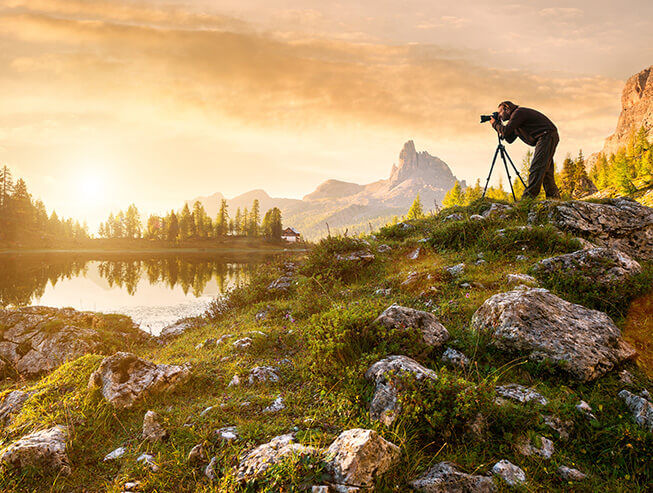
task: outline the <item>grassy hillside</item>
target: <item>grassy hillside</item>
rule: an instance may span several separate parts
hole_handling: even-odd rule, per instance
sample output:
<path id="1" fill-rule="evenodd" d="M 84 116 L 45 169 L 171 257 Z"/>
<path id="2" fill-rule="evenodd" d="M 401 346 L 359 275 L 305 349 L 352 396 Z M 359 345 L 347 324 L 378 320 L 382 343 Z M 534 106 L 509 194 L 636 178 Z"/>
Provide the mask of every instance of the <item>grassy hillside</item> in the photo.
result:
<path id="1" fill-rule="evenodd" d="M 412 223 L 384 228 L 364 241 L 345 237 L 326 238 L 303 257 L 289 292 L 268 291 L 267 286 L 283 272 L 282 264 L 263 265 L 248 286 L 232 291 L 227 301 L 216 305 L 197 326 L 164 345 L 152 343 L 135 349 L 139 356 L 160 363 L 193 364 L 192 380 L 174 392 L 153 397 L 129 410 L 115 410 L 86 384 L 103 357 L 91 354 L 70 362 L 38 382 L 4 382 L 3 389 L 24 388 L 34 392 L 10 426 L 1 431 L 5 444 L 31 431 L 65 423 L 70 431 L 68 450 L 73 474 L 67 477 L 39 477 L 39 471 L 6 472 L 0 478 L 1 491 L 120 491 L 127 480 L 140 480 L 139 491 L 300 491 L 322 482 L 323 466 L 318 460 L 291 460 L 272 468 L 258 482 L 239 486 L 232 473 L 241 453 L 278 435 L 294 432 L 300 443 L 326 448 L 344 428 L 372 428 L 402 449 L 402 463 L 378 481 L 375 491 L 410 491 L 407 483 L 437 461 L 452 460 L 468 473 L 484 474 L 498 461 L 506 458 L 526 471 L 529 483 L 522 491 L 647 491 L 652 480 L 653 435 L 634 423 L 618 393 L 624 386 L 616 370 L 591 383 L 575 383 L 551 365 L 533 363 L 518 355 L 507 355 L 490 346 L 488 336 L 469 330 L 471 315 L 491 295 L 511 289 L 504 276 L 509 273 L 527 273 L 533 263 L 543 258 L 580 249 L 580 242 L 548 225 L 523 230 L 530 206 L 518 205 L 507 219 L 468 220 L 468 216 L 490 207 L 485 201 L 448 211 Z M 608 311 L 629 341 L 647 354 L 625 367 L 633 375 L 633 388 L 652 388 L 647 310 L 640 306 L 651 306 L 653 266 L 644 262 L 642 274 L 608 292 L 592 286 L 550 282 L 544 285 L 562 298 Z M 440 378 L 428 384 L 407 383 L 402 415 L 389 427 L 370 420 L 368 410 L 374 387 L 362 377 L 371 364 L 390 354 L 405 354 L 437 372 Z M 447 344 L 471 357 L 473 363 L 463 371 L 451 369 L 441 362 L 442 349 L 425 348 L 416 333 L 384 329 L 373 320 L 392 303 L 432 312 L 452 335 Z M 536 403 L 495 405 L 495 384 L 518 383 L 534 388 L 550 401 L 545 411 Z M 513 443 L 522 436 L 552 438 L 556 449 L 551 461 L 519 454 Z M 144 413 L 150 408 L 162 415 L 171 438 L 151 445 L 140 438 Z M 280 381 L 228 387 L 234 375 L 246 376 L 257 364 L 278 368 Z M 203 442 L 210 457 L 218 457 L 215 482 L 205 478 L 202 465 L 188 465 L 187 456 L 192 447 Z M 543 423 L 543 413 L 574 423 L 567 441 Z M 365 265 L 339 260 L 334 256 L 363 248 L 373 251 L 376 257 Z M 559 465 L 579 468 L 589 478 L 573 485 L 562 481 L 556 472 Z M 134 461 L 144 451 L 155 456 L 160 469 L 155 473 Z M 233 443 L 221 440 L 215 430 L 235 425 L 241 438 Z M 581 399 L 589 403 L 598 419 L 590 422 L 574 408 Z M 103 456 L 122 445 L 129 451 L 120 461 L 102 462 Z M 212 347 L 196 348 L 203 340 L 233 333 L 234 337 Z M 281 395 L 286 409 L 271 414 L 262 411 Z M 253 343 L 245 349 L 235 349 L 231 342 L 247 335 Z M 464 261 L 466 268 L 459 278 L 445 268 Z M 461 213 L 463 220 L 443 221 L 448 214 Z M 390 252 L 378 253 L 380 243 L 390 245 Z M 485 426 L 471 426 L 481 413 Z M 407 257 L 419 247 L 417 260 Z M 639 308 L 628 314 L 631 301 Z M 503 237 L 494 233 L 504 227 Z"/>

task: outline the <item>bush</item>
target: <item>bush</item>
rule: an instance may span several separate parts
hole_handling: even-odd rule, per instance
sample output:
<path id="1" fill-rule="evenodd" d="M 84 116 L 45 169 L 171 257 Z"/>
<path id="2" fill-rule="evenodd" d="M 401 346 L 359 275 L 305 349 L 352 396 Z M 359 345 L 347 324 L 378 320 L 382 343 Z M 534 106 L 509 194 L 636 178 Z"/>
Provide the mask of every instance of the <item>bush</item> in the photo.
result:
<path id="1" fill-rule="evenodd" d="M 580 249 L 581 245 L 578 240 L 566 233 L 561 233 L 557 229 L 550 225 L 536 227 L 512 227 L 503 229 L 501 233 L 496 232 L 489 237 L 486 248 L 490 250 L 503 251 L 520 251 L 525 250 L 542 254 L 565 253 L 569 253 Z"/>
<path id="2" fill-rule="evenodd" d="M 360 239 L 343 236 L 334 236 L 323 239 L 313 248 L 309 254 L 306 262 L 302 269 L 302 273 L 309 277 L 316 276 L 326 280 L 337 280 L 348 282 L 358 278 L 369 269 L 370 265 L 375 265 L 378 261 L 375 259 L 370 261 L 338 260 L 337 256 L 363 250 L 369 251 L 368 245 Z M 366 262 L 363 270 L 361 262 Z"/>

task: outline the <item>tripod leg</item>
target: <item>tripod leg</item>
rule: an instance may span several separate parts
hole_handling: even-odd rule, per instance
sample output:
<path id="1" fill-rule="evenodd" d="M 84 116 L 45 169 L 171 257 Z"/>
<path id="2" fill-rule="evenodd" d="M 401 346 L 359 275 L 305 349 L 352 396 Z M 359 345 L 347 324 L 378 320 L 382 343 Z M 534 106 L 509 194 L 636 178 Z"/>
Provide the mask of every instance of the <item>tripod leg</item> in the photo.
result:
<path id="1" fill-rule="evenodd" d="M 516 202 L 517 201 L 511 179 L 511 177 L 506 159 L 507 153 L 504 148 L 501 148 L 501 157 L 504 164 L 505 169 L 508 179 L 508 181 L 514 201 Z"/>
<path id="2" fill-rule="evenodd" d="M 514 164 L 512 160 L 505 149 L 504 150 L 505 156 L 506 156 L 516 174 L 519 178 L 524 187 L 526 188 L 527 186 L 523 179 L 522 178 L 518 170 Z"/>
<path id="3" fill-rule="evenodd" d="M 489 173 L 487 178 L 482 197 L 483 198 L 485 197 L 487 189 L 491 176 L 500 148 L 501 147 L 497 147 L 492 161 Z"/>

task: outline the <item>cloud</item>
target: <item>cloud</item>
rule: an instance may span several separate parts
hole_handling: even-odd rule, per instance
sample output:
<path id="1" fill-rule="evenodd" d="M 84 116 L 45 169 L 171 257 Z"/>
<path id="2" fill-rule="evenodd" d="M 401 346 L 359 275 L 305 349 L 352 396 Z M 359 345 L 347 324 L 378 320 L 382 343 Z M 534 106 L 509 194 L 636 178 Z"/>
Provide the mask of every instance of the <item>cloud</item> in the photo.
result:
<path id="1" fill-rule="evenodd" d="M 584 13 L 583 10 L 576 8 L 552 7 L 541 9 L 539 12 L 540 15 L 546 17 L 551 17 L 567 19 L 582 17 Z"/>

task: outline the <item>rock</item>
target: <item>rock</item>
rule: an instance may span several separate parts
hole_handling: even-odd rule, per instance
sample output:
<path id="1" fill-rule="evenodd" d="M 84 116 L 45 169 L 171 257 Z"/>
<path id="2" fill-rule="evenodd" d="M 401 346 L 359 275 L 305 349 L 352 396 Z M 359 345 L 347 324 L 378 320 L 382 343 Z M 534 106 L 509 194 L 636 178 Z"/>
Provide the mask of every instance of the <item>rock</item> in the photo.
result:
<path id="1" fill-rule="evenodd" d="M 579 237 L 575 237 L 574 239 L 580 243 L 581 247 L 581 249 L 586 250 L 597 248 L 597 245 L 583 238 Z"/>
<path id="2" fill-rule="evenodd" d="M 425 344 L 431 347 L 438 347 L 448 340 L 450 336 L 447 330 L 436 318 L 433 314 L 393 304 L 378 316 L 375 321 L 390 329 L 397 329 L 416 328 L 422 335 L 422 339 Z"/>
<path id="3" fill-rule="evenodd" d="M 586 402 L 582 400 L 581 399 L 580 403 L 575 406 L 575 408 L 583 414 L 589 419 L 592 420 L 597 420 L 596 416 L 593 414 L 593 410 L 590 405 Z"/>
<path id="4" fill-rule="evenodd" d="M 442 355 L 441 360 L 448 365 L 455 368 L 465 369 L 469 366 L 471 362 L 469 358 L 462 353 L 452 348 L 447 348 Z"/>
<path id="5" fill-rule="evenodd" d="M 547 277 L 553 275 L 570 279 L 582 278 L 586 281 L 606 285 L 627 281 L 632 276 L 641 272 L 641 265 L 627 255 L 615 249 L 595 248 L 587 250 L 581 250 L 571 253 L 541 260 L 532 267 L 533 272 L 539 277 Z"/>
<path id="6" fill-rule="evenodd" d="M 159 470 L 159 466 L 156 462 L 154 456 L 149 454 L 143 453 L 135 461 L 139 463 L 143 463 L 147 467 L 153 472 L 157 472 Z"/>
<path id="7" fill-rule="evenodd" d="M 249 337 L 244 337 L 233 342 L 233 347 L 236 349 L 243 349 L 249 347 L 252 343 L 252 339 Z"/>
<path id="8" fill-rule="evenodd" d="M 446 267 L 445 270 L 450 274 L 455 277 L 461 276 L 464 272 L 465 268 L 465 264 L 464 263 L 460 263 L 453 266 Z"/>
<path id="9" fill-rule="evenodd" d="M 104 457 L 103 461 L 107 462 L 108 461 L 115 460 L 122 457 L 127 452 L 126 448 L 122 447 L 118 447 Z"/>
<path id="10" fill-rule="evenodd" d="M 327 468 L 333 475 L 335 483 L 359 487 L 373 487 L 375 477 L 381 476 L 398 462 L 401 453 L 399 447 L 384 439 L 375 430 L 357 429 L 351 429 L 342 432 L 329 447 L 326 452 L 327 461 Z"/>
<path id="11" fill-rule="evenodd" d="M 424 493 L 490 493 L 496 491 L 497 489 L 491 477 L 479 475 L 474 475 L 463 473 L 453 464 L 449 462 L 441 462 L 431 467 L 424 475 L 417 479 L 413 480 L 409 483 L 412 488 L 419 492 Z"/>
<path id="12" fill-rule="evenodd" d="M 525 437 L 516 444 L 517 450 L 522 454 L 528 456 L 537 456 L 547 460 L 551 458 L 555 450 L 553 442 L 545 437 L 539 436 L 538 438 L 541 442 L 541 446 L 537 447 L 533 445 L 529 439 Z"/>
<path id="13" fill-rule="evenodd" d="M 34 306 L 10 309 L 0 309 L 0 369 L 5 377 L 9 368 L 24 377 L 31 378 L 51 371 L 57 368 L 63 363 L 88 353 L 101 353 L 107 350 L 110 343 L 100 329 L 106 326 L 115 327 L 114 340 L 122 341 L 126 344 L 146 341 L 149 337 L 134 324 L 129 317 L 114 315 L 108 321 L 105 315 L 88 312 L 79 312 L 70 308 L 62 309 Z"/>
<path id="14" fill-rule="evenodd" d="M 463 218 L 462 214 L 458 213 L 452 213 L 454 214 L 447 215 L 443 220 L 443 222 L 455 221 L 459 221 L 463 220 Z"/>
<path id="15" fill-rule="evenodd" d="M 651 431 L 653 431 L 653 403 L 643 397 L 638 396 L 624 389 L 618 393 L 620 398 L 624 400 L 628 409 L 632 412 L 634 420 L 638 425 Z"/>
<path id="16" fill-rule="evenodd" d="M 129 481 L 124 484 L 123 487 L 126 493 L 127 492 L 132 492 L 137 491 L 140 487 L 141 484 L 140 481 Z"/>
<path id="17" fill-rule="evenodd" d="M 380 288 L 375 290 L 374 294 L 380 296 L 388 296 L 392 293 L 392 289 L 390 288 L 382 289 L 384 288 Z"/>
<path id="18" fill-rule="evenodd" d="M 158 337 L 162 340 L 170 339 L 178 336 L 182 334 L 191 327 L 193 326 L 190 320 L 184 319 L 176 322 L 163 328 L 160 333 Z"/>
<path id="19" fill-rule="evenodd" d="M 496 386 L 495 389 L 497 393 L 500 397 L 515 400 L 522 403 L 533 401 L 544 406 L 548 404 L 548 400 L 540 394 L 532 389 L 516 384 L 509 384 L 501 386 Z"/>
<path id="20" fill-rule="evenodd" d="M 403 230 L 410 230 L 415 228 L 415 226 L 411 225 L 411 224 L 403 222 L 399 222 L 398 224 L 397 222 L 397 227 L 398 227 Z"/>
<path id="21" fill-rule="evenodd" d="M 233 387 L 238 386 L 242 383 L 241 382 L 240 378 L 236 373 L 232 378 L 228 385 L 228 387 Z"/>
<path id="22" fill-rule="evenodd" d="M 263 413 L 271 413 L 278 412 L 286 408 L 283 402 L 283 398 L 279 395 L 270 405 L 263 409 Z"/>
<path id="23" fill-rule="evenodd" d="M 213 481 L 217 479 L 216 467 L 217 461 L 217 457 L 213 457 L 205 468 L 204 471 L 205 476 L 211 481 Z"/>
<path id="24" fill-rule="evenodd" d="M 492 203 L 489 209 L 488 209 L 481 214 L 485 218 L 495 218 L 504 219 L 508 217 L 508 213 L 512 210 L 512 207 L 510 206 L 498 203 Z"/>
<path id="25" fill-rule="evenodd" d="M 407 259 L 411 260 L 415 260 L 420 256 L 421 248 L 421 247 L 416 248 L 414 251 L 407 255 Z"/>
<path id="26" fill-rule="evenodd" d="M 275 368 L 267 366 L 256 366 L 251 369 L 248 377 L 248 381 L 250 385 L 257 383 L 278 382 L 280 378 Z"/>
<path id="27" fill-rule="evenodd" d="M 377 251 L 380 253 L 386 253 L 391 251 L 391 247 L 389 245 L 385 244 L 382 244 L 377 247 Z"/>
<path id="28" fill-rule="evenodd" d="M 394 355 L 381 360 L 373 364 L 365 373 L 365 379 L 376 383 L 375 392 L 370 407 L 370 419 L 380 421 L 388 427 L 395 420 L 401 410 L 398 400 L 398 395 L 401 389 L 400 383 L 396 377 L 407 373 L 411 374 L 418 380 L 425 378 L 437 379 L 437 374 L 432 370 L 428 369 L 409 357 Z"/>
<path id="29" fill-rule="evenodd" d="M 558 437 L 562 440 L 567 440 L 570 435 L 570 431 L 573 427 L 573 422 L 569 421 L 564 421 L 554 416 L 548 415 L 543 416 L 544 422 L 549 428 L 558 433 Z"/>
<path id="30" fill-rule="evenodd" d="M 653 260 L 653 209 L 626 198 L 608 199 L 607 203 L 595 203 L 582 201 L 556 202 L 542 205 L 548 209 L 548 217 L 553 224 L 562 229 L 583 237 L 590 237 L 592 241 L 601 246 L 619 250 L 637 259 L 648 260 Z"/>
<path id="31" fill-rule="evenodd" d="M 336 261 L 355 262 L 359 263 L 362 265 L 366 264 L 374 260 L 375 258 L 374 254 L 368 250 L 361 250 L 357 251 L 344 254 L 336 254 Z"/>
<path id="32" fill-rule="evenodd" d="M 244 482 L 258 477 L 262 474 L 272 465 L 277 463 L 286 457 L 291 456 L 306 456 L 316 454 L 317 450 L 313 447 L 309 447 L 296 443 L 292 435 L 288 434 L 275 437 L 269 442 L 259 446 L 243 455 L 235 471 L 235 475 L 239 481 Z"/>
<path id="33" fill-rule="evenodd" d="M 214 347 L 217 345 L 217 340 L 214 338 L 208 338 L 203 341 L 195 346 L 195 349 L 198 350 L 206 349 Z"/>
<path id="34" fill-rule="evenodd" d="M 30 397 L 31 393 L 23 392 L 24 391 L 14 390 L 5 394 L 0 402 L 0 425 L 8 425 L 16 414 L 20 413 L 24 403 Z"/>
<path id="35" fill-rule="evenodd" d="M 117 408 L 125 408 L 130 407 L 136 402 L 151 394 L 160 392 L 173 390 L 188 380 L 191 374 L 190 367 L 186 365 L 180 366 L 176 365 L 156 364 L 142 359 L 130 353 L 119 352 L 111 356 L 104 358 L 99 367 L 91 376 L 88 385 L 90 389 L 100 387 L 104 398 Z"/>
<path id="36" fill-rule="evenodd" d="M 223 440 L 229 442 L 235 441 L 240 438 L 236 426 L 227 426 L 229 427 L 224 427 L 216 431 L 216 434 Z"/>
<path id="37" fill-rule="evenodd" d="M 492 469 L 492 473 L 504 480 L 509 486 L 517 486 L 526 483 L 526 475 L 522 469 L 506 460 L 501 460 L 494 465 Z"/>
<path id="38" fill-rule="evenodd" d="M 626 370 L 623 370 L 619 372 L 619 380 L 623 383 L 627 385 L 632 385 L 634 384 L 634 380 L 632 374 Z"/>
<path id="39" fill-rule="evenodd" d="M 283 275 L 272 282 L 268 285 L 267 290 L 270 291 L 287 291 L 291 288 L 293 280 L 291 276 Z"/>
<path id="40" fill-rule="evenodd" d="M 193 464 L 205 462 L 207 458 L 206 451 L 203 444 L 200 443 L 194 446 L 190 451 L 187 458 L 187 462 L 190 464 Z"/>
<path id="41" fill-rule="evenodd" d="M 3 465 L 21 470 L 28 468 L 36 468 L 40 470 L 57 472 L 67 475 L 71 473 L 69 462 L 66 452 L 66 443 L 68 439 L 68 433 L 67 428 L 60 426 L 55 426 L 48 429 L 35 432 L 25 436 L 0 451 L 0 461 Z"/>
<path id="42" fill-rule="evenodd" d="M 529 286 L 533 286 L 533 287 L 538 285 L 538 281 L 533 277 L 529 275 L 525 274 L 506 274 L 506 281 L 511 285 L 519 285 L 521 284 Z"/>
<path id="43" fill-rule="evenodd" d="M 586 474 L 583 473 L 577 469 L 566 467 L 568 466 L 561 466 L 558 468 L 558 472 L 561 478 L 566 481 L 580 481 L 586 478 Z"/>
<path id="44" fill-rule="evenodd" d="M 475 221 L 483 220 L 486 218 L 483 216 L 478 214 L 474 214 L 469 217 L 470 220 Z"/>
<path id="45" fill-rule="evenodd" d="M 522 254 L 520 254 L 516 256 L 516 261 L 524 261 L 528 260 L 528 257 Z"/>
<path id="46" fill-rule="evenodd" d="M 489 298 L 473 315 L 471 325 L 474 330 L 491 331 L 493 344 L 500 349 L 528 354 L 529 359 L 536 361 L 549 360 L 558 365 L 574 379 L 582 381 L 592 380 L 606 373 L 622 362 L 635 356 L 635 350 L 622 339 L 620 330 L 606 314 L 570 303 L 541 288 L 532 288 L 501 293 Z"/>
<path id="47" fill-rule="evenodd" d="M 154 411 L 148 410 L 144 417 L 142 432 L 142 438 L 147 441 L 154 442 L 163 440 L 168 438 L 168 433 L 162 425 L 161 422 L 161 417 Z"/>

